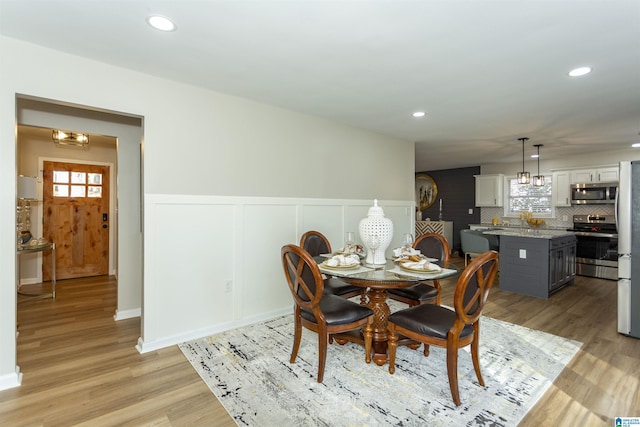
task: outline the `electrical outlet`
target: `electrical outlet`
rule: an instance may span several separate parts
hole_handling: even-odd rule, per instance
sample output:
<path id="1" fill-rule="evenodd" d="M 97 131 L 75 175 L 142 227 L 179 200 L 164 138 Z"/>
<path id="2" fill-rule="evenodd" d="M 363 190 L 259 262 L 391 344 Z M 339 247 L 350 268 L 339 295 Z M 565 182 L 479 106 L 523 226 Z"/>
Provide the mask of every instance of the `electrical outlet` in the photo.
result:
<path id="1" fill-rule="evenodd" d="M 568 216 L 567 215 L 563 215 L 562 217 L 562 221 L 565 222 L 569 221 L 568 220 Z"/>
<path id="2" fill-rule="evenodd" d="M 225 282 L 225 293 L 231 293 L 233 289 L 233 285 L 232 280 L 229 280 Z"/>
<path id="3" fill-rule="evenodd" d="M 524 259 L 526 259 L 527 255 L 526 257 L 526 251 L 527 253 L 526 249 L 520 249 L 519 252 L 519 258 Z"/>
<path id="4" fill-rule="evenodd" d="M 473 213 L 473 209 L 469 209 L 468 212 L 468 214 L 472 215 Z"/>

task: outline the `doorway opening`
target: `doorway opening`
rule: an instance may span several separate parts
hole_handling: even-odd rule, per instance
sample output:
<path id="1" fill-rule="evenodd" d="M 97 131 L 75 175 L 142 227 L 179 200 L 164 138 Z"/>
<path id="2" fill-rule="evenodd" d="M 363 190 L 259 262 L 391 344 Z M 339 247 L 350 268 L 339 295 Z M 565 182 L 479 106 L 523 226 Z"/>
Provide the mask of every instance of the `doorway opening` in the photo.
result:
<path id="1" fill-rule="evenodd" d="M 56 265 L 57 279 L 104 276 L 117 286 L 114 321 L 141 316 L 142 292 L 142 155 L 143 121 L 142 117 L 23 95 L 16 95 L 17 128 L 16 167 L 18 174 L 36 177 L 39 185 L 36 227 L 37 236 L 50 235 L 57 247 Z M 47 281 L 50 277 L 50 263 L 42 258 L 50 254 L 39 254 L 40 260 L 21 260 L 18 278 L 33 283 Z M 60 146 L 52 142 L 52 129 L 76 130 L 90 135 L 89 148 L 82 150 Z M 69 197 L 62 203 L 64 173 L 67 172 Z"/>

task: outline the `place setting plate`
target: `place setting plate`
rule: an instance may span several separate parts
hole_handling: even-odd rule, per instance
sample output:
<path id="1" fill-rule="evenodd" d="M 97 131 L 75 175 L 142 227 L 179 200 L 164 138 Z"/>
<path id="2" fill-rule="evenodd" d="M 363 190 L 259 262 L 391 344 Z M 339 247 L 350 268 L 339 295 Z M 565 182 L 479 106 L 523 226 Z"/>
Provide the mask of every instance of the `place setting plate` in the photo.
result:
<path id="1" fill-rule="evenodd" d="M 408 262 L 418 262 L 424 260 L 428 261 L 429 262 L 435 262 L 440 261 L 436 258 L 433 258 L 427 257 L 421 254 L 419 255 L 415 255 L 410 258 L 406 256 L 394 257 L 393 260 L 395 263 L 400 264 Z"/>
<path id="2" fill-rule="evenodd" d="M 320 265 L 322 268 L 338 270 L 345 270 L 354 269 L 358 267 L 360 267 L 361 263 L 357 263 L 346 265 L 339 265 L 333 266 L 327 265 L 327 261 L 323 261 Z"/>
<path id="3" fill-rule="evenodd" d="M 431 273 L 440 272 L 442 268 L 432 269 L 426 269 L 419 266 L 408 265 L 404 265 L 407 263 L 399 263 L 400 268 L 406 271 L 424 273 Z"/>

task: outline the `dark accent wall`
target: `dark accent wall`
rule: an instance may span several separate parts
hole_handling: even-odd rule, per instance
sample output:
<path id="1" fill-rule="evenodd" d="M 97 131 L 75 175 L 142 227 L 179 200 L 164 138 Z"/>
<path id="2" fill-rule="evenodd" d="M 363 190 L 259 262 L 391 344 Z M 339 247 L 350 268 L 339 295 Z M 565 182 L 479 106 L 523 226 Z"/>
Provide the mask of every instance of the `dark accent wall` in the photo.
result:
<path id="1" fill-rule="evenodd" d="M 438 190 L 437 200 L 431 207 L 422 211 L 423 220 L 428 217 L 432 220 L 438 220 L 439 214 L 439 200 L 443 199 L 443 220 L 448 221 L 453 221 L 453 229 L 454 241 L 452 250 L 460 252 L 460 230 L 469 227 L 469 224 L 476 224 L 480 223 L 480 208 L 475 208 L 475 182 L 474 175 L 480 175 L 480 166 L 475 167 L 418 172 L 431 176 L 435 182 Z M 473 210 L 473 214 L 469 214 L 469 209 Z"/>

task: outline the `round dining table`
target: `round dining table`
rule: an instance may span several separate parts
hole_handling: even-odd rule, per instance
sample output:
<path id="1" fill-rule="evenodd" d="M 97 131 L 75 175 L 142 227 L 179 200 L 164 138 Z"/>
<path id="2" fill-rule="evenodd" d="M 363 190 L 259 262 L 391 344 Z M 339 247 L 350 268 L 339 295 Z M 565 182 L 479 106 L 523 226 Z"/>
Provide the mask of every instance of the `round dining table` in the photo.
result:
<path id="1" fill-rule="evenodd" d="M 353 269 L 337 268 L 329 268 L 323 263 L 319 263 L 321 272 L 327 275 L 339 277 L 349 284 L 364 288 L 366 292 L 362 298 L 361 303 L 368 306 L 374 312 L 372 354 L 372 359 L 378 365 L 384 365 L 387 360 L 387 325 L 390 309 L 387 303 L 388 295 L 387 289 L 409 287 L 421 282 L 427 282 L 432 280 L 449 278 L 458 275 L 459 271 L 453 264 L 441 266 L 441 271 L 425 273 L 405 270 L 392 260 L 387 260 L 386 265 L 363 265 Z M 350 332 L 334 335 L 333 339 L 340 344 L 344 344 L 349 341 L 364 345 L 362 334 L 357 332 Z M 412 348 L 413 344 L 410 340 L 400 340 L 398 345 L 408 345 Z M 419 346 L 418 342 L 415 347 Z"/>

